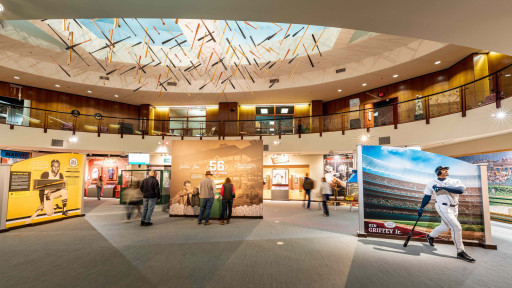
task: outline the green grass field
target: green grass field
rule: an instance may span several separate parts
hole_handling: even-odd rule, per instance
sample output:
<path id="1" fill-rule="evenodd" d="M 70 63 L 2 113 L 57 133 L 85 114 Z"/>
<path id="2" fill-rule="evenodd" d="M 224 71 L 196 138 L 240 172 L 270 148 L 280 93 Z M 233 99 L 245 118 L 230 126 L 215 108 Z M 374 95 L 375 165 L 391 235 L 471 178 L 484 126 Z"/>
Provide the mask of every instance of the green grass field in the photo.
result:
<path id="1" fill-rule="evenodd" d="M 475 225 L 461 224 L 463 231 L 468 231 L 483 232 L 484 230 L 483 225 Z M 418 222 L 417 227 L 421 227 L 428 228 L 432 229 L 438 226 L 441 223 L 427 222 Z M 397 220 L 399 221 L 392 221 L 398 224 L 401 224 L 413 226 L 415 222 L 413 221 L 403 221 Z"/>

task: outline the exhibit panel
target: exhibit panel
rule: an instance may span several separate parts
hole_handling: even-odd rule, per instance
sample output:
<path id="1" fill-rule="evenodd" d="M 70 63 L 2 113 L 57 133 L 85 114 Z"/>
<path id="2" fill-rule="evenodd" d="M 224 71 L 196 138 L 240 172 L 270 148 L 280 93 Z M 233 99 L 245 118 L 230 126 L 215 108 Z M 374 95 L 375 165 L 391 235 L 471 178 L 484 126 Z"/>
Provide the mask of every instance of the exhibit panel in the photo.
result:
<path id="1" fill-rule="evenodd" d="M 458 159 L 474 164 L 480 164 L 484 163 L 488 165 L 487 172 L 489 199 L 489 206 L 492 220 L 508 222 L 512 222 L 512 151 L 504 151 L 506 152 L 490 153 L 467 156 L 455 157 Z"/>
<path id="2" fill-rule="evenodd" d="M 120 172 L 128 167 L 128 162 L 126 158 L 114 157 L 103 158 L 94 157 L 92 158 L 87 158 L 85 190 L 85 195 L 89 197 L 97 197 L 97 190 L 96 185 L 99 178 L 101 175 L 103 182 L 103 188 L 101 193 L 101 197 L 108 198 L 114 198 L 118 197 L 118 193 L 120 190 L 118 184 L 118 179 Z"/>
<path id="3" fill-rule="evenodd" d="M 3 164 L 12 164 L 31 158 L 32 154 L 32 153 L 27 152 L 23 152 L 7 150 L 0 150 L 0 163 Z"/>
<path id="4" fill-rule="evenodd" d="M 216 218 L 220 217 L 222 199 L 220 193 L 221 187 L 227 177 L 231 179 L 235 189 L 236 196 L 233 202 L 233 216 L 255 217 L 259 218 L 263 217 L 263 142 L 259 140 L 230 140 L 192 141 L 182 140 L 184 141 L 172 141 L 172 165 L 171 170 L 172 176 L 170 196 L 170 216 L 198 215 L 200 210 L 199 185 L 200 181 L 205 178 L 205 172 L 210 170 L 213 174 L 212 178 L 216 184 L 215 199 L 210 218 Z"/>
<path id="5" fill-rule="evenodd" d="M 8 191 L 5 229 L 14 227 L 49 221 L 82 214 L 83 187 L 85 158 L 83 154 L 63 153 L 61 154 L 52 154 L 29 159 L 13 164 L 10 168 L 9 178 L 3 180 L 9 183 Z"/>
<path id="6" fill-rule="evenodd" d="M 363 210 L 359 217 L 364 216 L 364 232 L 372 235 L 407 236 L 410 232 L 416 220 L 420 219 L 414 231 L 413 237 L 424 237 L 444 221 L 440 214 L 446 213 L 441 207 L 453 209 L 456 216 L 462 228 L 462 240 L 477 243 L 490 243 L 490 238 L 485 240 L 484 233 L 486 228 L 484 222 L 483 195 L 487 190 L 483 191 L 480 167 L 452 158 L 418 150 L 379 146 L 362 146 L 360 168 L 362 187 L 362 198 Z M 449 175 L 445 180 L 439 180 L 435 172 L 437 166 L 448 167 Z M 419 218 L 418 213 L 425 193 L 432 193 L 432 198 L 423 211 L 423 216 Z M 455 184 L 463 194 L 456 194 L 434 185 L 445 185 L 446 189 Z M 442 240 L 451 240 L 452 236 L 449 231 L 438 235 Z"/>
<path id="7" fill-rule="evenodd" d="M 334 155 L 324 155 L 323 160 L 324 176 L 331 189 L 332 195 L 329 200 L 337 205 L 339 203 L 348 203 L 352 204 L 354 197 L 347 194 L 347 181 L 350 179 L 353 172 L 354 163 L 353 154 L 336 154 Z"/>
<path id="8" fill-rule="evenodd" d="M 263 168 L 264 182 L 263 198 L 266 200 L 293 200 L 302 201 L 306 199 L 305 191 L 302 186 L 307 173 L 316 185 L 313 191 L 318 191 L 320 182 L 323 176 L 322 169 L 322 155 L 296 155 L 284 153 L 269 154 L 264 155 L 264 164 Z M 312 199 L 317 201 L 321 199 L 316 192 L 312 192 Z"/>

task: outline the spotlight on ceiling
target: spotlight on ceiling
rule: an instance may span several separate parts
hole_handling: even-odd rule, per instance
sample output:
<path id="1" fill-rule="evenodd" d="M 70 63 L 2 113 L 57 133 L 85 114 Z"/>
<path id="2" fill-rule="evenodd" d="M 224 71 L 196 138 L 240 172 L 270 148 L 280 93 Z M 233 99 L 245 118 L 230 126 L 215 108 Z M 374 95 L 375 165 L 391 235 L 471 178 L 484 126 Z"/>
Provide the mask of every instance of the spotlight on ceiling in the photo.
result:
<path id="1" fill-rule="evenodd" d="M 361 140 L 362 142 L 366 142 L 368 140 L 368 136 L 364 135 L 362 137 L 361 135 Z"/>
<path id="2" fill-rule="evenodd" d="M 117 97 L 115 98 L 119 97 L 116 93 L 114 96 L 115 97 Z"/>
<path id="3" fill-rule="evenodd" d="M 73 143 L 76 143 L 78 140 L 79 139 L 75 136 L 73 136 L 69 138 L 69 141 Z"/>
<path id="4" fill-rule="evenodd" d="M 366 86 L 367 84 L 368 83 L 363 83 L 362 86 Z"/>
<path id="5" fill-rule="evenodd" d="M 435 63 L 436 65 L 441 63 L 441 61 L 436 61 Z"/>
<path id="6" fill-rule="evenodd" d="M 338 89 L 338 92 L 342 92 L 342 89 Z"/>
<path id="7" fill-rule="evenodd" d="M 55 84 L 55 87 L 62 87 L 58 84 Z"/>
<path id="8" fill-rule="evenodd" d="M 392 78 L 396 78 L 400 75 L 396 74 L 392 76 L 394 77 Z"/>
<path id="9" fill-rule="evenodd" d="M 91 93 L 93 92 L 89 90 L 86 92 Z"/>
<path id="10" fill-rule="evenodd" d="M 12 77 L 15 79 L 20 79 L 20 77 L 16 76 Z M 0 5 L 1 7 L 1 3 Z"/>
<path id="11" fill-rule="evenodd" d="M 504 119 L 507 115 L 507 113 L 503 111 L 501 111 L 497 112 L 495 115 L 494 113 L 494 117 L 498 118 L 499 119 Z"/>
<path id="12" fill-rule="evenodd" d="M 510 77 L 512 75 L 510 74 L 506 74 L 505 77 Z"/>
<path id="13" fill-rule="evenodd" d="M 273 143 L 275 145 L 279 145 L 280 143 L 280 141 L 278 140 L 274 140 Z"/>

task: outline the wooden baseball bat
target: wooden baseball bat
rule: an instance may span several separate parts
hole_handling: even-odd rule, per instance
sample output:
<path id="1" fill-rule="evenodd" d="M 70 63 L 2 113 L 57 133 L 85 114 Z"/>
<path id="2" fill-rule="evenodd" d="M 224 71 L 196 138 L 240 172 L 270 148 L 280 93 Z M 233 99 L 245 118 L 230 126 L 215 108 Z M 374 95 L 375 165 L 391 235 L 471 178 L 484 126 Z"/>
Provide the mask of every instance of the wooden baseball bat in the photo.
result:
<path id="1" fill-rule="evenodd" d="M 407 246 L 412 236 L 416 226 L 418 222 L 421 217 L 422 216 L 418 216 L 418 217 L 412 229 L 411 230 L 411 231 L 407 237 L 407 238 L 403 245 L 404 247 L 408 247 Z"/>

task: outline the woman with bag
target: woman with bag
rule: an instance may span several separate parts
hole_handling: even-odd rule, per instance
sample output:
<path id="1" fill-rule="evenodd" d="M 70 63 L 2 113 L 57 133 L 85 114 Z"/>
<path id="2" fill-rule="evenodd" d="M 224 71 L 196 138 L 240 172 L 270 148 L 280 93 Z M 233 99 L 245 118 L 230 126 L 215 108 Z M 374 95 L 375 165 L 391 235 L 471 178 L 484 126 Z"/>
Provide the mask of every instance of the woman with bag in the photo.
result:
<path id="1" fill-rule="evenodd" d="M 100 200 L 101 200 L 101 192 L 103 187 L 103 183 L 102 176 L 99 176 L 99 180 L 98 178 L 96 186 L 97 190 L 97 199 Z"/>
<path id="2" fill-rule="evenodd" d="M 226 211 L 227 209 L 227 220 L 226 222 L 228 225 L 232 214 L 232 210 L 233 200 L 235 197 L 235 190 L 234 186 L 231 181 L 230 178 L 226 178 L 224 184 L 223 184 L 221 189 L 222 201 L 222 209 L 220 219 L 220 224 L 224 226 L 224 222 Z"/>

